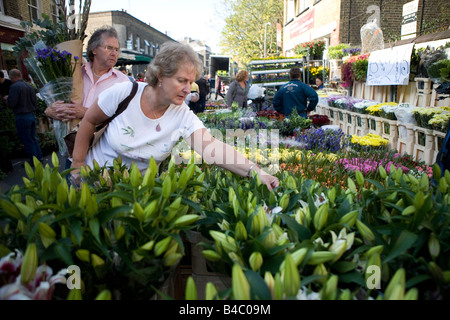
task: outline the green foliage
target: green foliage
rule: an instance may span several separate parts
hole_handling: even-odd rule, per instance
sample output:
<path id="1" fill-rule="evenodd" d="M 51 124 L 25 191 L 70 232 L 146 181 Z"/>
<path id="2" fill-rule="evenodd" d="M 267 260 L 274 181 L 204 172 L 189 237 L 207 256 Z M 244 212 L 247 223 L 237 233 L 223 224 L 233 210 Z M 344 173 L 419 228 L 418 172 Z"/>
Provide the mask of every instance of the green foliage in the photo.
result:
<path id="1" fill-rule="evenodd" d="M 343 43 L 335 46 L 330 46 L 328 49 L 328 55 L 330 59 L 342 59 L 344 56 L 345 55 L 343 49 L 350 48 L 350 45 L 348 44 Z"/>
<path id="2" fill-rule="evenodd" d="M 225 19 L 225 25 L 222 31 L 221 43 L 224 53 L 232 56 L 235 61 L 242 65 L 247 65 L 252 58 L 257 57 L 264 57 L 264 48 L 265 30 L 267 30 L 266 39 L 267 56 L 274 55 L 278 52 L 276 42 L 276 23 L 283 20 L 283 3 L 275 0 L 262 1 L 258 0 L 246 0 L 242 1 L 230 0 L 224 0 L 224 7 L 220 11 L 221 15 L 227 13 Z M 271 24 L 266 27 L 266 22 Z"/>
<path id="3" fill-rule="evenodd" d="M 196 203 L 196 197 L 202 194 L 201 171 L 193 164 L 175 169 L 174 163 L 169 164 L 167 173 L 157 177 L 157 164 L 153 161 L 143 176 L 135 165 L 126 169 L 117 158 L 112 168 L 101 168 L 96 165 L 81 172 L 84 180 L 80 188 L 69 186 L 64 176 L 67 171 L 59 172 L 58 158 L 54 153 L 52 158 L 53 168 L 34 159 L 34 169 L 27 163 L 23 186 L 15 186 L 2 195 L 0 202 L 0 219 L 3 223 L 0 241 L 1 252 L 19 250 L 24 251 L 29 243 L 36 243 L 40 265 L 45 263 L 57 271 L 75 263 L 82 271 L 81 275 L 84 286 L 81 292 L 83 299 L 92 300 L 104 289 L 120 293 L 120 299 L 150 299 L 158 287 L 162 284 L 185 253 L 184 245 L 179 234 L 190 229 L 198 218 L 201 211 Z M 58 297 L 65 299 L 66 293 Z"/>
<path id="4" fill-rule="evenodd" d="M 357 59 L 352 63 L 351 68 L 355 80 L 360 81 L 365 81 L 366 77 L 367 77 L 368 59 Z"/>

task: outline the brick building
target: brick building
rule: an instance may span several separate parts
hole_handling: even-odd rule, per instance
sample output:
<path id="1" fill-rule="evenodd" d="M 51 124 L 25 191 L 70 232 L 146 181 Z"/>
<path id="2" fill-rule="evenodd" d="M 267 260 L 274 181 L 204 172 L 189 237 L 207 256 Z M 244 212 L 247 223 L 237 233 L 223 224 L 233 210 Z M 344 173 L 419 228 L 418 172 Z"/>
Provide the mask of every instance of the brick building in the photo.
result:
<path id="1" fill-rule="evenodd" d="M 21 21 L 30 21 L 41 17 L 42 13 L 48 14 L 55 22 L 57 18 L 57 11 L 56 6 L 53 0 L 0 0 L 0 70 L 6 70 L 8 71 L 14 68 L 20 68 L 24 74 L 26 74 L 26 70 L 20 60 L 13 55 L 13 48 L 17 40 L 25 35 L 26 30 L 20 24 Z"/>
<path id="2" fill-rule="evenodd" d="M 326 40 L 329 46 L 333 46 L 343 42 L 358 47 L 361 43 L 361 27 L 369 21 L 376 19 L 383 33 L 385 43 L 399 39 L 401 33 L 403 6 L 412 0 L 381 0 L 377 1 L 369 0 L 284 0 L 283 49 L 283 54 L 287 56 L 293 55 L 293 50 L 297 44 L 313 40 Z M 450 8 L 447 0 L 419 0 L 417 14 L 417 35 L 447 28 L 450 23 Z"/>
<path id="3" fill-rule="evenodd" d="M 175 41 L 174 39 L 129 14 L 125 11 L 106 11 L 104 12 L 91 12 L 89 15 L 88 24 L 86 30 L 86 39 L 84 40 L 85 50 L 91 34 L 97 29 L 105 25 L 112 26 L 117 30 L 119 38 L 119 42 L 121 49 L 118 62 L 118 66 L 127 66 L 128 70 L 135 76 L 140 72 L 145 72 L 148 64 L 158 51 L 160 46 L 167 41 Z"/>

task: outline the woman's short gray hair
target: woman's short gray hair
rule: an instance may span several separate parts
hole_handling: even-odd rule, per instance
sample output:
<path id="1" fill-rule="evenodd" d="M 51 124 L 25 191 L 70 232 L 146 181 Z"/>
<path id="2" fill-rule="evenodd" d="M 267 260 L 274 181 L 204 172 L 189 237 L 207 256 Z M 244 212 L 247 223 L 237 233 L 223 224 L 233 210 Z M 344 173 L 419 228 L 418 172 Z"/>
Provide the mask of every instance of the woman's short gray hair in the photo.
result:
<path id="1" fill-rule="evenodd" d="M 150 86 L 156 87 L 161 76 L 168 77 L 174 76 L 183 63 L 191 63 L 195 69 L 196 73 L 195 81 L 201 77 L 203 71 L 202 64 L 197 54 L 189 45 L 176 42 L 165 42 L 161 47 L 159 52 L 148 66 L 146 74 L 146 79 Z"/>
<path id="2" fill-rule="evenodd" d="M 92 61 L 94 60 L 94 56 L 93 51 L 94 50 L 102 45 L 103 39 L 103 35 L 104 35 L 108 38 L 112 37 L 118 39 L 118 35 L 117 30 L 110 26 L 105 26 L 94 31 L 89 40 L 87 46 L 87 51 L 86 49 L 88 61 Z"/>

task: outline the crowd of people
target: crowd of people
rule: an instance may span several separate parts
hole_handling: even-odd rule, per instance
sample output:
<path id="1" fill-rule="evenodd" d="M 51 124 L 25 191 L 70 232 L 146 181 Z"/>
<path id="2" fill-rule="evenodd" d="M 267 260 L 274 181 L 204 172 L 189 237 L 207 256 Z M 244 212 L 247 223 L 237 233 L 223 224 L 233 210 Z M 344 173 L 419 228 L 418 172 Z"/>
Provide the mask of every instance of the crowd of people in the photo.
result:
<path id="1" fill-rule="evenodd" d="M 205 74 L 198 56 L 190 46 L 178 43 L 165 43 L 147 68 L 146 73 L 140 72 L 135 76 L 124 66 L 117 68 L 120 47 L 117 31 L 112 27 L 103 27 L 95 31 L 89 39 L 87 46 L 87 60 L 82 64 L 83 92 L 81 101 L 56 101 L 45 108 L 45 114 L 49 119 L 67 122 L 75 120 L 79 127 L 72 156 L 66 154 L 65 169 L 74 169 L 66 177 L 70 183 L 79 183 L 79 171 L 82 166 L 93 165 L 94 159 L 101 165 L 111 165 L 116 157 L 121 156 L 123 162 L 129 165 L 134 161 L 140 169 L 145 170 L 151 157 L 159 164 L 168 157 L 175 144 L 182 138 L 208 162 L 215 164 L 242 176 L 251 176 L 255 170 L 270 190 L 278 185 L 278 180 L 247 159 L 232 147 L 213 138 L 209 133 L 197 115 L 205 111 L 207 99 L 216 100 L 221 97 L 228 106 L 236 105 L 240 108 L 248 108 L 249 90 L 249 71 L 239 70 L 225 93 L 223 79 L 217 75 L 213 84 L 210 75 Z M 35 114 L 37 106 L 36 100 L 37 90 L 22 78 L 22 73 L 16 69 L 9 71 L 9 80 L 0 70 L 0 102 L 13 109 L 18 134 L 32 165 L 33 156 L 42 161 L 43 156 L 36 135 L 37 118 Z M 314 89 L 300 81 L 300 68 L 292 68 L 290 72 L 291 80 L 278 90 L 273 100 L 274 109 L 288 116 L 295 107 L 299 115 L 305 116 L 317 106 L 318 96 Z M 128 96 L 135 81 L 138 85 L 138 90 L 125 111 L 113 120 L 98 144 L 90 148 L 89 143 L 97 126 L 113 116 L 120 102 Z M 320 78 L 316 86 L 321 89 L 322 83 Z"/>

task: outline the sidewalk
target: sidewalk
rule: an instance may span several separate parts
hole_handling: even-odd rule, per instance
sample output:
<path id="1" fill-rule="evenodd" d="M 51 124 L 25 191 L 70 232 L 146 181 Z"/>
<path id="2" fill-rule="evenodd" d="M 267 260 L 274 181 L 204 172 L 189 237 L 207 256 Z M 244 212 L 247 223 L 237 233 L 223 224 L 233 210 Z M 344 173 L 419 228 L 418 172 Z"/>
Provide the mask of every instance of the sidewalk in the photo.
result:
<path id="1" fill-rule="evenodd" d="M 9 189 L 15 185 L 23 185 L 23 177 L 27 177 L 24 166 L 24 164 L 29 158 L 19 158 L 17 159 L 12 159 L 13 169 L 10 173 L 8 173 L 7 177 L 1 180 L 0 181 L 0 192 L 3 194 L 9 190 Z M 43 159 L 42 163 L 44 167 L 48 163 L 52 168 L 53 166 L 51 160 L 52 154 L 47 154 L 49 155 L 44 156 L 44 161 Z M 59 156 L 60 164 L 64 164 L 63 158 L 62 158 L 57 151 L 58 158 Z M 60 170 L 61 172 L 61 167 Z"/>

